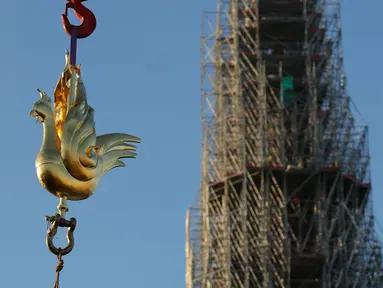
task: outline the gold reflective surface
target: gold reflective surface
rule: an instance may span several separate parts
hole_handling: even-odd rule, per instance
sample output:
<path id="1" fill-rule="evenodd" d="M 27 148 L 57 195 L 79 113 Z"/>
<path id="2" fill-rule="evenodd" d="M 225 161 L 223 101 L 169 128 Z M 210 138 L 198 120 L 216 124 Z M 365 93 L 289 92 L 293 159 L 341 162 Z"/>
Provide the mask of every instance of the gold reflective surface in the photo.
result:
<path id="1" fill-rule="evenodd" d="M 38 123 L 42 123 L 44 129 L 42 145 L 35 161 L 36 172 L 41 185 L 52 194 L 58 197 L 65 197 L 69 200 L 85 200 L 93 194 L 102 176 L 111 169 L 126 166 L 121 158 L 136 158 L 135 147 L 128 142 L 140 143 L 140 139 L 128 134 L 114 133 L 96 136 L 93 108 L 88 105 L 86 91 L 80 73 L 80 67 L 71 67 L 69 60 L 69 53 L 66 51 L 66 61 L 64 69 L 55 88 L 53 108 L 51 98 L 44 92 L 39 90 L 40 98 L 33 106 L 30 116 L 36 117 Z"/>

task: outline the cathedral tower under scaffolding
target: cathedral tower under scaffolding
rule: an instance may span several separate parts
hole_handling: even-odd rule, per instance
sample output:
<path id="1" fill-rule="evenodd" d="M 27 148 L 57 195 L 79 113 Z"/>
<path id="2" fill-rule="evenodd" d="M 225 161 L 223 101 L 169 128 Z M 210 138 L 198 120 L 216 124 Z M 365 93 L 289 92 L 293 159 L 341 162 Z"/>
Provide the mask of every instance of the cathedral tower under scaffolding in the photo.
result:
<path id="1" fill-rule="evenodd" d="M 379 287 L 382 273 L 381 245 L 375 233 L 372 209 L 371 181 L 369 169 L 368 128 L 359 124 L 352 110 L 352 103 L 346 91 L 341 40 L 340 0 L 219 0 L 217 11 L 204 13 L 201 42 L 203 150 L 202 157 L 201 189 L 199 203 L 188 211 L 186 225 L 186 251 L 187 255 L 186 276 L 187 288 L 319 287 Z"/>

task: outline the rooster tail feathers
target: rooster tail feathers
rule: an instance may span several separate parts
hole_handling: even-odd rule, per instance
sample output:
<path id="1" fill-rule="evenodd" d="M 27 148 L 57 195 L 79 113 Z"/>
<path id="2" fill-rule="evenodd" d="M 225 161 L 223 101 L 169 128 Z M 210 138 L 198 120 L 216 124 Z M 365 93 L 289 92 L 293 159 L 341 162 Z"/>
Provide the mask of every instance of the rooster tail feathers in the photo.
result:
<path id="1" fill-rule="evenodd" d="M 116 133 L 102 135 L 97 137 L 97 146 L 103 148 L 103 156 L 102 154 L 104 173 L 110 170 L 117 167 L 126 167 L 125 163 L 118 159 L 129 158 L 136 158 L 136 152 L 135 154 L 136 147 L 125 142 L 132 142 L 139 143 L 140 139 L 134 136 L 128 134 Z"/>
<path id="2" fill-rule="evenodd" d="M 104 173 L 108 172 L 108 171 L 117 167 L 124 167 L 126 166 L 124 162 L 118 159 L 127 158 L 136 158 L 136 153 L 130 151 L 124 150 L 116 150 L 114 151 L 110 151 L 106 153 L 104 152 L 103 157 L 102 155 L 103 161 L 103 167 Z"/>
<path id="3" fill-rule="evenodd" d="M 119 160 L 116 160 L 114 164 L 114 168 L 119 167 L 126 167 L 126 165 L 123 161 Z"/>
<path id="4" fill-rule="evenodd" d="M 127 142 L 140 143 L 141 141 L 139 138 L 132 135 L 120 133 L 109 133 L 111 134 L 100 135 L 102 136 L 97 136 L 97 141 L 96 145 L 100 147 L 100 146 L 104 146 L 104 151 L 107 152 L 111 150 L 119 149 L 119 145 L 122 145 L 124 149 L 125 148 L 131 147 L 130 151 L 131 150 L 135 150 L 135 147 L 126 143 Z"/>
<path id="5" fill-rule="evenodd" d="M 109 147 L 106 151 L 106 152 L 115 151 L 124 151 L 122 150 L 131 151 L 136 151 L 136 147 L 130 144 L 126 143 L 117 143 L 114 145 Z M 104 150 L 105 152 L 105 147 Z"/>

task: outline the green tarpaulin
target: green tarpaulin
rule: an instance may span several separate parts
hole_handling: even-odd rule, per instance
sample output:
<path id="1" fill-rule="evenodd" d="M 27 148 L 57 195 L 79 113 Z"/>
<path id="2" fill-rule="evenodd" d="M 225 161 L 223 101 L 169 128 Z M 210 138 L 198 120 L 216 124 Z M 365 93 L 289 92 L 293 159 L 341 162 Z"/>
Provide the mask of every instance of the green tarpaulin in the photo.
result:
<path id="1" fill-rule="evenodd" d="M 294 78 L 292 77 L 285 77 L 282 79 L 282 83 L 283 95 L 284 103 L 286 104 L 291 102 L 295 96 L 294 89 Z"/>

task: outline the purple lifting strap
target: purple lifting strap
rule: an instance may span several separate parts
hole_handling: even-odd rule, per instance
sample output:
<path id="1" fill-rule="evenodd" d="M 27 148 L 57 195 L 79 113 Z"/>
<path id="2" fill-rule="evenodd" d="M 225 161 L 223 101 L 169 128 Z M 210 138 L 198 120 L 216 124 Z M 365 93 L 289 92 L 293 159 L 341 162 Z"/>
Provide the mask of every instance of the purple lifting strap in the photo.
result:
<path id="1" fill-rule="evenodd" d="M 73 25 L 71 36 L 70 56 L 70 63 L 72 66 L 76 66 L 77 42 L 77 31 L 78 27 L 74 26 Z"/>

